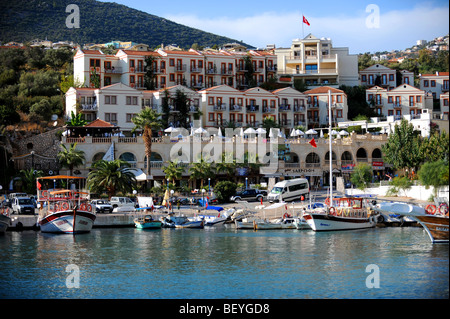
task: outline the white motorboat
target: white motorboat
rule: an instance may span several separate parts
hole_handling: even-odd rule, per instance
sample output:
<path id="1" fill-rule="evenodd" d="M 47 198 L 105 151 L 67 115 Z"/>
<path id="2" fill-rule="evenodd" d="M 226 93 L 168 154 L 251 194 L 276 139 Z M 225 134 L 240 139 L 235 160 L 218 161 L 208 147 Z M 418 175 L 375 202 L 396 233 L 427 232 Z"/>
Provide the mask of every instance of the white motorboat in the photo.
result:
<path id="1" fill-rule="evenodd" d="M 269 220 L 263 219 L 265 220 L 254 220 L 253 225 L 254 223 L 254 229 L 257 230 L 261 230 L 282 229 L 295 229 L 296 227 L 294 223 L 294 219 L 292 218 L 278 218 L 280 219 Z"/>

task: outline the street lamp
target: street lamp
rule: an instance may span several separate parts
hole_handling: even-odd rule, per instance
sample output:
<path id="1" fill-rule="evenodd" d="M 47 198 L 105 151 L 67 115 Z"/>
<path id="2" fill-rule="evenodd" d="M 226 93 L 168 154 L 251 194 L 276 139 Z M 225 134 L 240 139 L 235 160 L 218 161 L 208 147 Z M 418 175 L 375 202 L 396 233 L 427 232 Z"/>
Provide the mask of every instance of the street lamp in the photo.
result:
<path id="1" fill-rule="evenodd" d="M 170 199 L 172 212 L 173 214 L 173 198 L 174 190 L 172 190 L 174 189 L 170 190 L 171 198 Z"/>
<path id="2" fill-rule="evenodd" d="M 210 180 L 212 179 L 208 178 L 208 190 L 210 197 L 211 195 Z"/>
<path id="3" fill-rule="evenodd" d="M 245 178 L 246 184 L 246 189 L 248 189 L 248 177 Z"/>

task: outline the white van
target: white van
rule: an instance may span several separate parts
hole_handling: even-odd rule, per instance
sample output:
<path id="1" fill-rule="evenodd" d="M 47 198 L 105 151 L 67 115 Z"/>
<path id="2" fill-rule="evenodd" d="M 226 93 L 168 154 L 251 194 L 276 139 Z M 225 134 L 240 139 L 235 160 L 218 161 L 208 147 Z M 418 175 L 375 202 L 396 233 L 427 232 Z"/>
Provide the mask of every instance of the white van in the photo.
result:
<path id="1" fill-rule="evenodd" d="M 276 183 L 270 193 L 268 194 L 267 199 L 270 203 L 275 202 L 300 201 L 302 195 L 306 201 L 310 195 L 309 184 L 308 180 L 304 178 L 298 178 L 296 179 L 287 180 L 280 182 Z"/>

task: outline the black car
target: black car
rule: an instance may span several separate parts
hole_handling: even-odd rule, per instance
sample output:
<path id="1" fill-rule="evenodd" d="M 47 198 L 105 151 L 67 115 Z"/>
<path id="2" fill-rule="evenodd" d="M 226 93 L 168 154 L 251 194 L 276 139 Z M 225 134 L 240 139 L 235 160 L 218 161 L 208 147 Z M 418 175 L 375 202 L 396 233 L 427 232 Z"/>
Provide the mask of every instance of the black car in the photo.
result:
<path id="1" fill-rule="evenodd" d="M 235 195 L 230 198 L 231 201 L 246 200 L 255 200 L 259 201 L 266 196 L 267 196 L 267 191 L 262 191 L 255 189 L 248 189 L 241 192 L 239 192 Z"/>

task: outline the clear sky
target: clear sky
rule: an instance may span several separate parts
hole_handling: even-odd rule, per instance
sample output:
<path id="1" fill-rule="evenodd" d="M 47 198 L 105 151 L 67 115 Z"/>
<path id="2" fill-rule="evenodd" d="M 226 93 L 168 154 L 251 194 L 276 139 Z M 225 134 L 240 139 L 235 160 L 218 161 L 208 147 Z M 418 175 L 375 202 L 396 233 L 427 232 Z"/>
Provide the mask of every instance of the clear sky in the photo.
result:
<path id="1" fill-rule="evenodd" d="M 335 47 L 349 47 L 351 53 L 358 53 L 395 50 L 408 48 L 416 44 L 417 40 L 430 40 L 449 33 L 449 2 L 441 0 L 420 1 L 416 0 L 324 0 L 312 1 L 284 0 L 279 2 L 274 0 L 228 0 L 222 1 L 190 0 L 173 0 L 169 1 L 153 0 L 124 0 L 106 1 L 102 2 L 114 2 L 195 28 L 236 39 L 257 47 L 263 48 L 268 44 L 274 44 L 278 47 L 289 47 L 293 39 L 300 38 L 311 33 L 317 37 L 331 38 Z M 302 23 L 302 15 L 308 19 L 310 26 Z"/>

